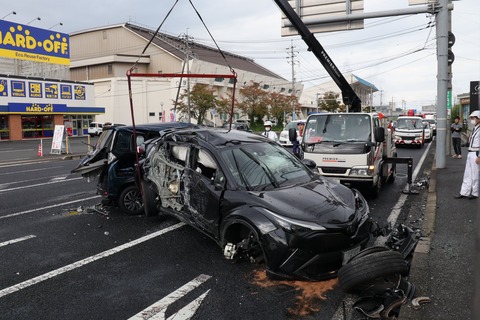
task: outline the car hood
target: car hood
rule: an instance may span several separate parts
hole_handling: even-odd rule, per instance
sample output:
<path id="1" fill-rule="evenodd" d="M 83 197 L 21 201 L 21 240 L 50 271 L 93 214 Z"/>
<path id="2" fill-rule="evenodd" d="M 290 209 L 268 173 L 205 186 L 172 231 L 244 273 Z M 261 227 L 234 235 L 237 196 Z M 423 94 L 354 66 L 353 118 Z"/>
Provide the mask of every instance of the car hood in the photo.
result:
<path id="1" fill-rule="evenodd" d="M 339 224 L 351 221 L 355 218 L 355 213 L 356 203 L 355 196 L 352 190 L 342 185 L 330 182 L 326 179 L 316 180 L 306 184 L 297 186 L 258 193 L 259 204 L 265 208 L 277 214 L 294 219 L 324 224 Z"/>

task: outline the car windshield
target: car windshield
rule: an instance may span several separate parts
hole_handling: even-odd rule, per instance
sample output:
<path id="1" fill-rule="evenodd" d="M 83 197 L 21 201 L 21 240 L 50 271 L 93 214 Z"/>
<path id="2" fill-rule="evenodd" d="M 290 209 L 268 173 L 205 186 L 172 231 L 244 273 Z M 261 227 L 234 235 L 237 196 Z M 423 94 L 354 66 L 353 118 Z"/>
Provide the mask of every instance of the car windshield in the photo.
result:
<path id="1" fill-rule="evenodd" d="M 284 130 L 284 131 L 288 131 L 289 129 L 294 128 L 298 130 L 297 124 L 299 123 L 297 122 L 292 122 L 294 121 L 290 122 L 286 125 L 286 126 Z"/>
<path id="2" fill-rule="evenodd" d="M 408 130 L 417 129 L 421 129 L 423 128 L 422 119 L 406 118 L 400 118 L 398 119 L 397 120 L 397 128 L 400 129 L 410 129 Z"/>
<path id="3" fill-rule="evenodd" d="M 371 124 L 370 115 L 360 114 L 333 114 L 329 115 L 324 115 L 310 116 L 305 127 L 304 142 L 309 143 L 334 142 L 368 142 L 371 138 Z"/>
<path id="4" fill-rule="evenodd" d="M 308 182 L 312 179 L 312 174 L 297 158 L 280 146 L 268 143 L 256 143 L 252 144 L 245 144 L 232 148 L 226 149 L 221 151 L 221 156 L 225 162 L 237 185 L 247 190 L 261 191 L 262 190 L 271 190 L 276 188 L 285 187 Z"/>

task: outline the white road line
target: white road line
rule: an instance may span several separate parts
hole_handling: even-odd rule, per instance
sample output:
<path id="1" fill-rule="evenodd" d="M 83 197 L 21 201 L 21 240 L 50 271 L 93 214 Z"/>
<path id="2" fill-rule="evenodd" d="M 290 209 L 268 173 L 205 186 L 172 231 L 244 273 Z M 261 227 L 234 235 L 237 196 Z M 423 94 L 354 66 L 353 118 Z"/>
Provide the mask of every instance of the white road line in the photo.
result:
<path id="1" fill-rule="evenodd" d="M 13 191 L 17 190 L 24 189 L 41 186 L 57 183 L 65 182 L 69 182 L 75 180 L 83 179 L 83 177 L 78 177 L 76 178 L 72 178 L 68 180 L 51 181 L 49 182 L 36 184 L 25 186 L 18 187 L 0 190 L 0 193 L 9 191 Z"/>
<path id="2" fill-rule="evenodd" d="M 25 214 L 42 210 L 58 207 L 68 205 L 74 203 L 85 201 L 101 197 L 98 195 L 95 196 L 89 197 L 62 203 L 44 207 L 38 208 L 33 209 L 15 213 L 3 216 L 0 216 L 0 220 Z"/>
<path id="3" fill-rule="evenodd" d="M 208 275 L 202 274 L 197 277 L 168 295 L 132 317 L 128 320 L 144 320 L 148 319 L 153 320 L 164 320 L 167 307 L 171 304 L 196 288 L 206 281 L 212 277 Z M 201 300 L 205 297 L 209 290 L 203 294 Z M 177 319 L 190 319 L 181 317 Z"/>
<path id="4" fill-rule="evenodd" d="M 43 171 L 47 170 L 44 168 L 40 168 L 38 169 L 25 170 L 19 171 L 13 171 L 2 173 L 0 173 L 0 176 L 5 175 L 10 175 L 22 173 L 33 172 L 39 171 Z M 53 167 L 49 167 L 48 170 L 59 168 L 61 168 L 64 166 L 55 166 Z"/>
<path id="5" fill-rule="evenodd" d="M 185 225 L 184 223 L 178 223 L 171 226 L 135 240 L 122 245 L 78 261 L 44 274 L 7 288 L 0 290 L 0 298 L 21 290 L 44 281 L 54 277 L 96 261 L 137 245 L 151 239 L 177 229 Z"/>
<path id="6" fill-rule="evenodd" d="M 210 291 L 210 289 L 209 289 L 200 296 L 191 302 L 183 308 L 176 313 L 171 315 L 167 320 L 188 320 L 192 318 L 195 314 L 197 310 L 200 306 L 203 301 Z M 153 317 L 152 320 L 154 320 Z"/>
<path id="7" fill-rule="evenodd" d="M 396 223 L 403 207 L 407 199 L 408 195 L 402 193 L 396 203 L 386 221 L 393 227 Z M 419 161 L 412 175 L 412 183 L 414 182 L 422 167 L 426 157 L 429 152 L 432 143 L 431 141 Z M 343 309 L 342 304 L 336 311 L 331 320 L 337 320 L 344 319 L 343 314 Z M 347 310 L 353 306 L 354 300 L 351 295 L 346 295 L 344 300 Z M 380 236 L 375 240 L 374 246 L 384 246 L 386 241 L 386 237 Z"/>
<path id="8" fill-rule="evenodd" d="M 30 235 L 28 236 L 27 236 L 11 240 L 3 242 L 0 243 L 0 247 L 6 246 L 11 244 L 19 242 L 33 238 L 37 237 L 34 235 Z"/>

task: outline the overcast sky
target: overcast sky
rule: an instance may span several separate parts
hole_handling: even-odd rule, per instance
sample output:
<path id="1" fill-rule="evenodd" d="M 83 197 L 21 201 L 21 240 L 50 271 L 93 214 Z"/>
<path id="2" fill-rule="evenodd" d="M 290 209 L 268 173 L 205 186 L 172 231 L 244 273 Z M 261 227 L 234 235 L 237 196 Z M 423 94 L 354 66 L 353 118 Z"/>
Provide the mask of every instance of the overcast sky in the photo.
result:
<path id="1" fill-rule="evenodd" d="M 380 91 L 374 95 L 374 104 L 395 102 L 397 107 L 415 108 L 436 103 L 437 89 L 436 31 L 434 18 L 425 14 L 365 20 L 365 28 L 361 30 L 317 34 L 318 39 L 342 73 L 350 72 L 374 84 Z M 301 81 L 307 88 L 329 80 L 327 73 L 299 37 L 280 37 L 280 11 L 273 0 L 191 0 L 222 50 L 233 52 L 254 59 L 257 63 L 291 81 L 292 69 L 287 58 L 287 48 L 293 45 L 296 53 L 295 75 L 296 81 Z M 9 15 L 4 19 L 45 29 L 52 28 L 60 32 L 69 33 L 128 21 L 156 29 L 166 17 L 176 0 L 143 0 L 129 1 L 123 0 L 81 1 L 24 0 L 7 2 L 0 7 L 0 18 Z M 480 80 L 480 9 L 479 0 L 454 0 L 454 10 L 452 14 L 452 30 L 457 40 L 453 48 L 455 59 L 453 66 L 453 95 L 469 92 L 469 82 Z M 179 0 L 162 27 L 161 31 L 176 35 L 187 33 L 200 43 L 214 45 L 188 0 Z M 365 12 L 400 9 L 408 7 L 408 0 L 365 0 Z M 8 15 L 12 10 L 17 13 Z"/>

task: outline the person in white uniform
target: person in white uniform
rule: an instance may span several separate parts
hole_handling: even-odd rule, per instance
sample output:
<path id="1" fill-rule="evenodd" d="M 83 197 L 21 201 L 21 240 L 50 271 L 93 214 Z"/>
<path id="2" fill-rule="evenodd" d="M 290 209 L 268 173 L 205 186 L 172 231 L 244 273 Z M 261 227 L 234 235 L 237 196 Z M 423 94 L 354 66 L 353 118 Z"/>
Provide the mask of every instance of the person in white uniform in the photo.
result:
<path id="1" fill-rule="evenodd" d="M 278 139 L 278 137 L 276 133 L 272 131 L 271 132 L 272 126 L 272 122 L 267 120 L 267 121 L 264 122 L 264 129 L 265 129 L 262 135 L 272 140 L 277 141 Z"/>
<path id="2" fill-rule="evenodd" d="M 474 125 L 474 128 L 471 135 L 469 139 L 468 152 L 464 174 L 463 180 L 460 192 L 461 193 L 454 197 L 458 199 L 461 198 L 476 199 L 479 195 L 479 186 L 480 148 L 480 111 L 476 110 L 471 113 L 470 118 L 471 123 Z"/>

